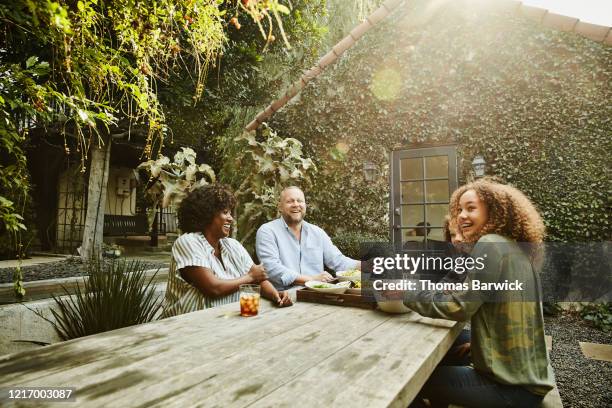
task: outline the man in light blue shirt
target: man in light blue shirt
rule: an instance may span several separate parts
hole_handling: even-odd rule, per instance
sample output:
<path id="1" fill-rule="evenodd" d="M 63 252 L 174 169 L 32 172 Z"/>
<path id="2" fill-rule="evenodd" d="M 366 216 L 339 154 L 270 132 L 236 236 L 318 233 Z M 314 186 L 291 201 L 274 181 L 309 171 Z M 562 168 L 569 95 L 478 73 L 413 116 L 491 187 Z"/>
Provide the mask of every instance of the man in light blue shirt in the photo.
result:
<path id="1" fill-rule="evenodd" d="M 279 210 L 281 217 L 261 226 L 257 232 L 256 239 L 256 250 L 259 260 L 263 263 L 270 281 L 278 288 L 286 288 L 292 285 L 302 285 L 309 280 L 316 280 L 327 281 L 334 278 L 324 270 L 324 265 L 335 271 L 346 270 L 355 268 L 360 269 L 360 261 L 345 257 L 332 242 L 328 235 L 319 227 L 303 220 L 306 210 L 306 206 L 304 194 L 298 187 L 292 186 L 284 189 L 281 193 L 279 203 Z"/>

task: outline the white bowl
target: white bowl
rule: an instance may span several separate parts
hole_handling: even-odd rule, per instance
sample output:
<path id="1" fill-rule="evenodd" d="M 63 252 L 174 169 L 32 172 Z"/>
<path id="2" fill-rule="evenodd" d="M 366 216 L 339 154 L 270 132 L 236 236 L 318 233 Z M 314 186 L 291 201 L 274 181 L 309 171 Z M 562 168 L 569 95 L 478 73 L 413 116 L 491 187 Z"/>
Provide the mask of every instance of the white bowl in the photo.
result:
<path id="1" fill-rule="evenodd" d="M 402 300 L 392 300 L 382 301 L 382 300 L 377 302 L 378 304 L 378 308 L 384 312 L 388 313 L 397 314 L 410 313 L 412 310 L 405 306 Z"/>
<path id="2" fill-rule="evenodd" d="M 348 286 L 340 284 L 333 284 L 315 280 L 305 282 L 305 286 L 313 290 L 324 293 L 333 294 L 343 294 L 348 288 Z M 317 288 L 318 285 L 324 285 L 329 286 L 324 288 Z"/>
<path id="3" fill-rule="evenodd" d="M 340 281 L 350 281 L 361 280 L 361 272 L 357 270 L 358 273 L 354 274 L 356 275 L 346 276 L 346 274 L 350 273 L 354 273 L 355 270 L 349 270 L 347 271 L 338 271 L 336 274 L 337 279 Z"/>

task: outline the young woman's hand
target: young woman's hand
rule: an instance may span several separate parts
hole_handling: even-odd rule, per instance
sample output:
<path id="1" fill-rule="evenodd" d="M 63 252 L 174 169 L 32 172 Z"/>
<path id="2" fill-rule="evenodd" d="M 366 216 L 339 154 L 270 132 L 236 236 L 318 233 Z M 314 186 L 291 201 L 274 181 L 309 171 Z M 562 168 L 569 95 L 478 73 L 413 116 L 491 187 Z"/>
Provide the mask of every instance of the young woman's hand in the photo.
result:
<path id="1" fill-rule="evenodd" d="M 456 347 L 455 350 L 458 357 L 462 357 L 470 353 L 471 349 L 471 343 L 469 342 L 467 342 Z"/>
<path id="2" fill-rule="evenodd" d="M 250 269 L 248 273 L 248 274 L 252 279 L 253 283 L 259 283 L 267 279 L 268 279 L 268 275 L 266 274 L 264 266 L 262 264 L 258 265 L 254 264 Z"/>

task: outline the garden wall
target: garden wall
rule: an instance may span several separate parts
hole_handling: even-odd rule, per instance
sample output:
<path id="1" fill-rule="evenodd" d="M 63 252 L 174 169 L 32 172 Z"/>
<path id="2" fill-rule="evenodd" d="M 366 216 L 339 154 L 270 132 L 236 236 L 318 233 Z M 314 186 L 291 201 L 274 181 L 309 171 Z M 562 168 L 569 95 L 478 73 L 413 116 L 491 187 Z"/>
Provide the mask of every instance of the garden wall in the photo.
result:
<path id="1" fill-rule="evenodd" d="M 11 304 L 0 306 L 0 327 L 2 327 L 2 331 L 0 331 L 0 355 L 20 352 L 40 348 L 46 343 L 51 344 L 61 341 L 54 329 L 51 323 L 39 316 L 34 311 L 40 313 L 47 319 L 54 321 L 52 310 L 57 310 L 55 301 L 52 299 L 42 299 L 37 301 Z M 166 289 L 166 282 L 156 284 L 156 294 L 163 299 Z"/>

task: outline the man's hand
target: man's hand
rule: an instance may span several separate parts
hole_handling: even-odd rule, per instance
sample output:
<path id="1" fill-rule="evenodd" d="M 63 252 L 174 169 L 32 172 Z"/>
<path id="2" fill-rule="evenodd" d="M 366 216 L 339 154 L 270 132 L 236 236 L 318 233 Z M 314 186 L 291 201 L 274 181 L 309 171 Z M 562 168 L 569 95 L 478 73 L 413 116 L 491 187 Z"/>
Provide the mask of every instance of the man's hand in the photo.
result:
<path id="1" fill-rule="evenodd" d="M 248 274 L 251 278 L 254 284 L 255 283 L 259 283 L 267 279 L 268 279 L 268 275 L 266 274 L 264 266 L 262 264 L 258 265 L 254 264 L 250 269 L 248 273 Z"/>
<path id="2" fill-rule="evenodd" d="M 293 306 L 292 305 L 292 301 L 287 291 L 280 291 L 282 292 L 277 292 L 275 299 L 276 306 L 281 307 Z"/>
<path id="3" fill-rule="evenodd" d="M 327 272 L 324 272 L 318 275 L 312 276 L 313 280 L 318 280 L 323 282 L 327 282 L 332 280 L 335 279 L 332 275 Z"/>

